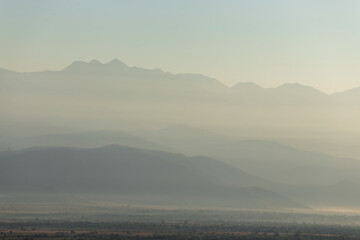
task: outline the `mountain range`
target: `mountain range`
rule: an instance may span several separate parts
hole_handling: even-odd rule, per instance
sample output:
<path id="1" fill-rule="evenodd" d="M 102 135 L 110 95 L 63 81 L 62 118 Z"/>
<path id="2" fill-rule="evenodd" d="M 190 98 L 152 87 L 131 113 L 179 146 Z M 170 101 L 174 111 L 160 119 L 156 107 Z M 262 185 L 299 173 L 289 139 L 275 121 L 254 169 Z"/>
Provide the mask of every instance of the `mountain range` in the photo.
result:
<path id="1" fill-rule="evenodd" d="M 358 173 L 360 169 L 360 161 L 353 159 L 339 158 L 324 154 L 304 151 L 275 142 L 260 140 L 242 140 L 183 125 L 177 125 L 154 131 L 136 131 L 132 133 L 128 133 L 121 131 L 99 131 L 71 134 L 49 135 L 27 138 L 17 142 L 17 148 L 46 149 L 50 146 L 57 148 L 81 147 L 98 148 L 108 144 L 120 144 L 136 148 L 143 148 L 185 154 L 189 155 L 191 160 L 199 169 L 212 175 L 217 181 L 230 186 L 251 187 L 257 187 L 281 194 L 289 198 L 311 207 L 343 207 L 347 206 L 358 207 L 360 196 L 360 179 Z"/>
<path id="2" fill-rule="evenodd" d="M 20 128 L 24 128 L 22 132 L 36 131 L 34 132 L 52 133 L 57 128 L 76 130 L 83 129 L 117 129 L 120 123 L 131 128 L 150 128 L 180 124 L 204 127 L 210 129 L 218 128 L 227 130 L 227 135 L 242 136 L 265 139 L 280 139 L 285 142 L 298 140 L 317 141 L 319 148 L 332 154 L 337 154 L 331 150 L 333 141 L 328 136 L 339 136 L 346 142 L 347 148 L 338 155 L 356 156 L 360 152 L 352 145 L 357 145 L 359 138 L 355 133 L 360 132 L 358 106 L 360 95 L 359 87 L 344 92 L 328 95 L 313 88 L 296 83 L 287 83 L 276 88 L 263 88 L 253 83 L 239 83 L 232 87 L 227 87 L 218 80 L 199 74 L 174 74 L 157 69 L 150 70 L 138 67 L 131 67 L 116 59 L 105 64 L 95 60 L 88 63 L 77 61 L 60 71 L 51 71 L 23 73 L 0 69 L 0 89 L 1 93 L 0 112 L 2 119 L 0 129 L 9 139 Z M 309 143 L 306 148 L 312 148 Z M 293 139 L 295 134 L 297 139 Z"/>
<path id="3" fill-rule="evenodd" d="M 335 184 L 346 179 L 360 184 L 360 177 L 358 173 L 360 170 L 360 161 L 349 158 L 342 158 L 320 153 L 301 150 L 273 141 L 257 140 L 243 140 L 184 125 L 175 125 L 163 129 L 152 131 L 137 131 L 129 133 L 122 131 L 115 131 L 105 130 L 64 134 L 60 134 L 44 135 L 16 140 L 12 148 L 15 149 L 22 149 L 34 147 L 62 147 L 95 148 L 113 144 L 144 149 L 164 151 L 179 153 L 191 156 L 208 156 L 249 172 L 257 176 L 261 176 L 275 182 L 299 185 L 307 184 L 322 185 Z"/>
<path id="4" fill-rule="evenodd" d="M 333 184 L 346 179 L 360 183 L 360 178 L 358 174 L 360 170 L 360 161 L 355 159 L 336 157 L 329 155 L 320 153 L 301 150 L 273 141 L 258 140 L 254 139 L 248 140 L 238 139 L 214 133 L 204 130 L 184 125 L 176 125 L 167 128 L 149 132 L 138 132 L 134 133 L 142 138 L 155 143 L 166 146 L 174 152 L 179 152 L 191 155 L 206 155 L 221 160 L 258 176 L 277 182 L 292 184 L 311 184 L 320 185 Z"/>
<path id="5" fill-rule="evenodd" d="M 257 181 L 266 181 L 231 167 L 225 164 L 206 157 L 187 157 L 183 155 L 157 151 L 124 147 L 117 145 L 109 145 L 104 147 L 90 149 L 68 148 L 50 148 L 30 149 L 14 152 L 4 152 L 0 154 L 0 192 L 10 195 L 21 192 L 45 194 L 43 193 L 63 192 L 71 194 L 87 195 L 89 199 L 94 199 L 88 196 L 100 195 L 105 196 L 125 196 L 131 199 L 132 203 L 149 203 L 156 199 L 166 205 L 176 205 L 243 208 L 250 209 L 286 209 L 295 208 L 306 209 L 307 207 L 274 192 L 257 187 L 252 185 Z"/>
<path id="6" fill-rule="evenodd" d="M 251 82 L 241 82 L 232 87 L 227 87 L 218 80 L 199 74 L 173 74 L 157 69 L 147 69 L 129 66 L 116 59 L 104 65 L 95 59 L 89 63 L 77 61 L 60 71 L 51 71 L 24 73 L 0 69 L 0 133 L 0 139 L 2 184 L 0 190 L 13 192 L 26 190 L 47 192 L 56 191 L 86 194 L 115 193 L 119 195 L 135 195 L 128 189 L 134 189 L 138 171 L 144 176 L 143 182 L 139 182 L 138 192 L 150 198 L 148 190 L 152 189 L 160 196 L 168 195 L 173 189 L 197 203 L 207 200 L 209 205 L 219 206 L 218 202 L 224 202 L 223 206 L 253 208 L 305 207 L 330 206 L 335 207 L 358 206 L 360 177 L 358 177 L 360 153 L 360 114 L 358 107 L 360 96 L 359 88 L 329 95 L 308 86 L 287 83 L 275 88 L 263 88 Z M 152 170 L 149 165 L 161 165 L 158 161 L 166 165 Z M 175 196 L 168 204 L 178 202 Z M 157 170 L 167 166 L 164 173 Z M 143 169 L 151 170 L 147 176 Z M 251 200 L 250 196 L 264 200 Z M 97 129 L 122 129 L 113 131 Z M 103 171 L 98 177 L 96 170 Z M 129 159 L 135 159 L 133 163 L 129 164 Z M 62 171 L 55 172 L 56 166 Z M 104 159 L 104 166 L 99 165 Z"/>
<path id="7" fill-rule="evenodd" d="M 313 98 L 320 102 L 324 101 L 345 100 L 356 100 L 354 95 L 358 95 L 360 87 L 328 95 L 314 88 L 296 83 L 287 83 L 275 88 L 263 88 L 251 82 L 240 82 L 232 87 L 228 87 L 217 80 L 200 74 L 174 74 L 157 69 L 147 69 L 136 67 L 131 67 L 122 62 L 117 59 L 115 59 L 105 65 L 97 60 L 93 60 L 89 62 L 76 61 L 60 71 L 29 72 L 21 73 L 0 68 L 0 78 L 2 90 L 6 93 L 17 92 L 25 89 L 30 92 L 48 94 L 49 92 L 43 91 L 49 88 L 61 87 L 65 89 L 53 89 L 52 94 L 56 91 L 59 95 L 65 95 L 71 92 L 81 93 L 81 90 L 87 90 L 85 93 L 89 94 L 94 93 L 88 91 L 90 87 L 94 87 L 93 91 L 100 93 L 103 88 L 108 90 L 109 84 L 118 91 L 122 89 L 118 87 L 130 87 L 139 84 L 143 84 L 143 88 L 132 89 L 144 93 L 145 88 L 152 87 L 152 91 L 157 90 L 163 94 L 166 94 L 165 90 L 176 89 L 184 94 L 198 91 L 206 92 L 219 93 L 224 92 L 229 93 L 233 93 L 232 98 L 237 94 L 240 99 L 233 99 L 241 101 L 249 100 L 250 95 L 254 100 L 261 95 L 264 99 L 271 100 L 275 102 L 285 100 L 289 103 L 297 103 L 300 99 L 303 101 L 309 101 L 308 97 Z M 102 79 L 101 84 L 96 80 L 92 81 L 100 77 Z M 86 88 L 81 88 L 82 84 L 86 84 Z M 94 89 L 101 85 L 102 89 Z M 72 90 L 66 87 L 71 87 Z"/>

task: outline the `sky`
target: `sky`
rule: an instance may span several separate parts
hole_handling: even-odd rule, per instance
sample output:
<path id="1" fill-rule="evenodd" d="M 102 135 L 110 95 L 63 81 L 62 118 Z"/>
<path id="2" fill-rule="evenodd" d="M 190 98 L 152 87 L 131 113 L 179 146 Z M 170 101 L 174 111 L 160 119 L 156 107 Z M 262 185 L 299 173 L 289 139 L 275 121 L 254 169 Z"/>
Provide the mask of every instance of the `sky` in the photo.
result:
<path id="1" fill-rule="evenodd" d="M 238 82 L 254 82 L 264 87 L 275 87 L 287 82 L 296 82 L 314 87 L 328 93 L 340 91 L 360 86 L 360 0 L 292 0 L 164 0 L 61 0 L 0 0 L 0 68 L 19 71 L 61 70 L 76 60 L 89 61 L 96 58 L 104 63 L 116 58 L 131 66 L 137 66 L 147 68 L 157 68 L 174 73 L 200 73 L 217 79 L 230 87 Z"/>

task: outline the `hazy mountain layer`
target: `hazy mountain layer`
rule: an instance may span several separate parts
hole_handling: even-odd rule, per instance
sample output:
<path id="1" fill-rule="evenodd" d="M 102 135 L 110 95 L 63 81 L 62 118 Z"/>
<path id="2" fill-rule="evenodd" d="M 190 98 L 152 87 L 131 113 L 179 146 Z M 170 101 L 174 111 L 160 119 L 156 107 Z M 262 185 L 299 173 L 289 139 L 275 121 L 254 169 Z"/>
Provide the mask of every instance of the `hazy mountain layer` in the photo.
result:
<path id="1" fill-rule="evenodd" d="M 360 181 L 358 160 L 336 157 L 298 149 L 309 149 L 316 152 L 322 151 L 339 156 L 351 156 L 360 159 L 360 115 L 358 110 L 359 92 L 357 88 L 345 92 L 328 95 L 310 87 L 297 84 L 285 84 L 276 88 L 263 88 L 252 83 L 240 83 L 230 88 L 211 78 L 198 74 L 171 74 L 157 69 L 151 70 L 128 66 L 117 60 L 104 64 L 95 60 L 88 63 L 75 62 L 61 71 L 49 71 L 33 73 L 21 73 L 0 69 L 0 133 L 0 150 L 38 146 L 61 146 L 98 147 L 114 143 L 129 146 L 150 149 L 157 149 L 194 155 L 205 155 L 236 166 L 251 174 L 243 172 L 239 175 L 235 169 L 230 175 L 227 165 L 212 164 L 204 158 L 207 164 L 199 163 L 203 161 L 199 156 L 196 167 L 212 179 L 218 179 L 211 184 L 234 185 L 241 187 L 258 186 L 279 192 L 307 203 L 346 205 L 355 203 L 344 200 L 357 198 L 357 185 Z M 124 132 L 90 131 L 98 129 L 124 129 L 131 131 L 133 135 Z M 336 186 L 344 180 L 348 180 L 355 183 L 346 185 L 347 192 Z M 198 126 L 211 131 L 200 131 L 184 125 Z M 275 140 L 297 147 L 293 148 L 269 140 Z M 164 128 L 179 123 L 183 125 L 175 127 Z M 300 185 L 288 188 L 287 184 Z M 148 129 L 163 129 L 156 132 Z M 326 200 L 332 198 L 333 202 Z"/>
<path id="2" fill-rule="evenodd" d="M 266 181 L 235 169 L 227 165 L 205 157 L 194 157 L 190 158 L 183 155 L 156 151 L 110 145 L 105 147 L 93 149 L 60 148 L 32 149 L 15 152 L 4 152 L 0 154 L 0 190 L 8 194 L 21 192 L 36 193 L 42 193 L 65 192 L 81 194 L 92 194 L 130 196 L 142 198 L 143 203 L 148 196 L 149 199 L 160 198 L 165 205 L 179 202 L 196 205 L 219 207 L 254 208 L 263 209 L 294 208 L 303 208 L 304 206 L 276 193 L 256 187 L 248 187 L 254 183 Z M 229 183 L 237 181 L 237 185 Z"/>
<path id="3" fill-rule="evenodd" d="M 142 138 L 155 143 L 166 145 L 173 151 L 191 155 L 206 155 L 224 161 L 254 174 L 276 182 L 288 184 L 309 184 L 322 185 L 333 184 L 343 180 L 348 179 L 360 183 L 360 177 L 358 173 L 360 170 L 360 162 L 353 159 L 339 158 L 324 154 L 299 150 L 285 145 L 270 141 L 254 140 L 241 140 L 182 125 L 178 125 L 157 131 L 136 133 Z"/>
<path id="4" fill-rule="evenodd" d="M 145 146 L 149 148 L 173 151 L 193 155 L 207 155 L 229 163 L 247 171 L 243 172 L 235 168 L 229 169 L 229 165 L 204 157 L 196 157 L 197 160 L 193 162 L 198 168 L 207 173 L 211 174 L 213 178 L 220 180 L 225 184 L 246 187 L 255 186 L 278 192 L 295 199 L 310 206 L 335 206 L 340 207 L 359 206 L 360 190 L 357 184 L 343 184 L 345 179 L 350 179 L 355 182 L 359 182 L 359 163 L 355 160 L 338 158 L 323 154 L 302 151 L 274 142 L 254 140 L 249 141 L 239 140 L 183 125 L 179 125 L 155 131 L 142 132 L 138 131 L 131 134 L 119 131 L 100 131 L 46 136 L 30 138 L 18 142 L 22 147 L 37 146 L 88 146 L 99 147 L 114 143 L 135 147 Z M 336 187 L 340 182 L 343 188 Z M 246 173 L 250 172 L 260 177 Z M 134 134 L 142 137 L 135 137 Z M 272 179 L 270 181 L 264 179 Z"/>
<path id="5" fill-rule="evenodd" d="M 99 131 L 83 132 L 64 134 L 58 134 L 44 135 L 19 139 L 13 142 L 12 148 L 17 149 L 27 148 L 34 147 L 50 147 L 54 146 L 59 147 L 70 147 L 89 148 L 100 147 L 112 144 L 116 144 L 125 146 L 148 149 L 165 150 L 166 147 L 141 139 L 141 138 L 125 132 L 123 131 L 116 131 L 103 130 Z"/>
<path id="6" fill-rule="evenodd" d="M 358 104 L 360 100 L 358 88 L 340 93 L 328 95 L 310 87 L 297 84 L 285 84 L 276 88 L 262 88 L 252 83 L 240 83 L 230 88 L 215 79 L 198 74 L 172 74 L 156 69 L 152 70 L 128 66 L 117 59 L 105 64 L 94 60 L 88 63 L 75 62 L 61 71 L 50 71 L 30 73 L 20 73 L 0 69 L 0 113 L 2 117 L 0 124 L 2 135 L 0 142 L 2 149 L 8 148 L 12 138 L 53 133 L 85 131 L 99 129 L 121 129 L 160 128 L 179 123 L 202 127 L 236 137 L 268 139 L 277 139 L 313 151 L 322 151 L 341 156 L 351 156 L 360 159 L 360 132 Z"/>

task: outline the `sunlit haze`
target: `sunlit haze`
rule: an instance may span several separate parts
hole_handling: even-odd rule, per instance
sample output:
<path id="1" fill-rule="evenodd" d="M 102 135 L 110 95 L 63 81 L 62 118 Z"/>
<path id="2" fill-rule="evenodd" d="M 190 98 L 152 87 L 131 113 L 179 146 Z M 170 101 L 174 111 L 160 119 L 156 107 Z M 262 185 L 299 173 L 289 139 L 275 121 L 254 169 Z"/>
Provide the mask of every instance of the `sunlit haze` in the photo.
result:
<path id="1" fill-rule="evenodd" d="M 157 68 L 174 73 L 200 73 L 215 78 L 229 86 L 242 82 L 254 82 L 264 87 L 275 87 L 287 82 L 296 82 L 314 87 L 328 93 L 345 90 L 360 86 L 360 2 L 356 0 L 338 1 L 330 0 L 308 1 L 267 0 L 243 1 L 231 0 L 225 1 L 213 0 L 177 1 L 171 0 L 143 1 L 96 1 L 92 0 L 68 1 L 36 1 L 19 0 L 7 1 L 1 0 L 0 5 L 0 67 L 18 71 L 28 71 L 59 70 L 76 60 L 90 61 L 94 58 L 106 63 L 116 57 L 128 64 L 149 68 Z"/>

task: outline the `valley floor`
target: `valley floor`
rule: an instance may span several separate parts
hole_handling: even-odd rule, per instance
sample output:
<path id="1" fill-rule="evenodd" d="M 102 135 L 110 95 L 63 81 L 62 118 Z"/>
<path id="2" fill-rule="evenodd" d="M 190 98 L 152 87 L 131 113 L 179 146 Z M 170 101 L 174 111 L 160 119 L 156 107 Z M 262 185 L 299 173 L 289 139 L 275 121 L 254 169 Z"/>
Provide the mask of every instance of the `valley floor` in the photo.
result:
<path id="1" fill-rule="evenodd" d="M 258 211 L 227 209 L 223 210 L 205 209 L 195 209 L 153 208 L 142 206 L 99 204 L 95 205 L 91 204 L 86 205 L 56 204 L 14 203 L 2 203 L 0 205 L 0 239 L 8 240 L 23 239 L 61 240 L 80 239 L 84 240 L 97 239 L 197 239 L 279 239 L 297 240 L 304 239 L 322 240 L 329 239 L 360 239 L 360 215 L 354 214 L 350 215 L 321 212 L 294 212 Z"/>
<path id="2" fill-rule="evenodd" d="M 144 239 L 167 239 L 171 240 L 184 239 L 207 239 L 211 240 L 234 239 L 266 239 L 291 240 L 310 239 L 315 240 L 344 239 L 360 239 L 360 234 L 358 228 L 354 227 L 342 227 L 334 225 L 307 225 L 307 226 L 292 224 L 261 224 L 257 223 L 227 224 L 218 223 L 208 224 L 190 223 L 186 222 L 180 223 L 152 222 L 80 222 L 58 221 L 21 221 L 19 222 L 7 221 L 5 222 L 0 222 L 0 238 L 5 240 L 25 239 L 60 240 L 80 239 L 84 240 L 97 239 L 135 239 L 139 240 Z"/>

